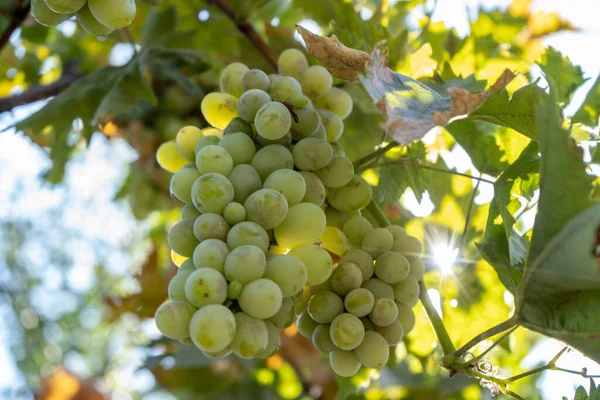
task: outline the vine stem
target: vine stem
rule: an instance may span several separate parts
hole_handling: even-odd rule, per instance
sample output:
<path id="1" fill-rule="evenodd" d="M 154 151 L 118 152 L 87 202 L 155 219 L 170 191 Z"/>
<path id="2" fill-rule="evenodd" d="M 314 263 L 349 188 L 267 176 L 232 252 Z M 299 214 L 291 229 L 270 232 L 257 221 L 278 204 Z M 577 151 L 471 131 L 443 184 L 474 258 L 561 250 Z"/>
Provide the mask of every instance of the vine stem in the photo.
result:
<path id="1" fill-rule="evenodd" d="M 389 220 L 379 205 L 375 200 L 373 200 L 368 204 L 367 209 L 380 226 L 381 227 L 385 227 L 390 225 L 391 224 Z"/>
<path id="2" fill-rule="evenodd" d="M 444 355 L 449 355 L 455 352 L 455 347 L 441 318 L 428 295 L 427 289 L 423 281 L 419 281 L 420 293 L 419 297 L 422 304 L 438 339 L 443 351 Z"/>
<path id="3" fill-rule="evenodd" d="M 389 150 L 399 145 L 399 143 L 393 141 L 388 144 L 360 158 L 353 163 L 356 170 L 360 168 L 370 161 L 384 154 Z"/>
<path id="4" fill-rule="evenodd" d="M 471 365 L 475 365 L 481 360 L 493 349 L 508 337 L 512 332 L 518 328 L 517 324 L 504 333 L 501 337 L 497 340 L 484 351 L 480 354 L 471 360 L 467 361 Z"/>
<path id="5" fill-rule="evenodd" d="M 473 347 L 482 341 L 513 328 L 516 324 L 516 319 L 514 316 L 509 319 L 483 332 L 476 336 L 466 344 L 454 352 L 453 356 L 457 358 L 460 357 Z"/>
<path id="6" fill-rule="evenodd" d="M 9 24 L 0 37 L 0 53 L 7 43 L 14 32 L 23 22 L 29 14 L 30 6 L 30 1 L 21 1 L 21 6 L 16 6 L 12 11 L 12 15 Z"/>

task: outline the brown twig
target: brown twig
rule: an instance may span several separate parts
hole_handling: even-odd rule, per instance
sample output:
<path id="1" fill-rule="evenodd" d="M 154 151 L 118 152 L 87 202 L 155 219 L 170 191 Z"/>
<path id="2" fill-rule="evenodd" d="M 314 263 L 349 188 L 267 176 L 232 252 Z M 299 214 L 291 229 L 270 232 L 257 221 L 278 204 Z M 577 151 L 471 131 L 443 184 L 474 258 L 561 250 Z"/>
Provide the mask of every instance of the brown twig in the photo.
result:
<path id="1" fill-rule="evenodd" d="M 0 37 L 0 52 L 1 52 L 9 40 L 14 31 L 16 30 L 27 17 L 29 13 L 30 7 L 30 2 L 26 0 L 24 5 L 22 0 L 21 5 L 16 7 L 12 10 L 12 17 L 8 26 L 5 30 Z"/>
<path id="2" fill-rule="evenodd" d="M 254 28 L 251 23 L 239 16 L 235 9 L 225 0 L 208 0 L 209 3 L 214 5 L 226 14 L 236 25 L 239 31 L 243 33 L 252 43 L 258 51 L 265 59 L 270 66 L 277 72 L 277 60 L 270 48 L 263 40 Z"/>

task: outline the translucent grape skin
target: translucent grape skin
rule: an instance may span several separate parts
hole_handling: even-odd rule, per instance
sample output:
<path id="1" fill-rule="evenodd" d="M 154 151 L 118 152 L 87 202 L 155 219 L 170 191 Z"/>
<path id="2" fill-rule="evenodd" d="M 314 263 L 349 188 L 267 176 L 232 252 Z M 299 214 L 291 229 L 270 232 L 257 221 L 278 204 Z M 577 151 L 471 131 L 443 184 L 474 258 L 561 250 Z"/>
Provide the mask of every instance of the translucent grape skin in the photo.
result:
<path id="1" fill-rule="evenodd" d="M 398 315 L 398 309 L 396 303 L 392 300 L 388 298 L 378 298 L 374 304 L 373 309 L 369 315 L 370 320 L 376 325 L 385 327 L 391 325 L 393 321 L 397 319 Z"/>
<path id="2" fill-rule="evenodd" d="M 281 145 L 287 148 L 291 146 L 292 141 L 292 137 L 290 132 L 287 133 L 287 134 L 282 137 L 278 139 L 274 140 L 267 139 L 258 134 L 254 135 L 254 139 L 260 148 L 265 147 L 270 145 L 275 144 Z"/>
<path id="3" fill-rule="evenodd" d="M 163 143 L 158 149 L 156 158 L 159 165 L 165 170 L 172 173 L 176 172 L 186 165 L 188 162 L 180 154 L 177 149 L 177 144 L 173 141 Z"/>
<path id="4" fill-rule="evenodd" d="M 314 173 L 306 171 L 299 171 L 306 183 L 306 191 L 302 201 L 303 202 L 316 204 L 317 206 L 321 206 L 324 204 L 326 196 L 326 190 L 323 184 L 320 180 Z"/>
<path id="5" fill-rule="evenodd" d="M 254 157 L 251 164 L 258 173 L 262 181 L 264 182 L 270 174 L 277 170 L 284 169 L 293 169 L 294 163 L 294 159 L 291 153 L 285 146 L 275 144 L 266 146 L 259 150 Z"/>
<path id="6" fill-rule="evenodd" d="M 230 133 L 240 132 L 252 137 L 253 133 L 251 125 L 238 116 L 232 119 L 224 130 L 222 135 L 226 135 Z"/>
<path id="7" fill-rule="evenodd" d="M 220 140 L 219 137 L 215 136 L 204 136 L 197 142 L 195 148 L 195 152 L 196 154 L 203 148 L 210 145 L 218 145 Z"/>
<path id="8" fill-rule="evenodd" d="M 238 117 L 237 106 L 238 101 L 236 97 L 228 93 L 216 92 L 206 94 L 201 103 L 201 111 L 208 123 L 215 128 L 222 129 L 226 128 L 233 118 Z"/>
<path id="9" fill-rule="evenodd" d="M 296 325 L 298 330 L 301 335 L 307 338 L 312 338 L 312 336 L 319 323 L 313 320 L 308 313 L 308 311 L 304 311 L 299 313 L 298 317 L 296 321 Z"/>
<path id="10" fill-rule="evenodd" d="M 200 149 L 196 155 L 196 165 L 201 174 L 215 173 L 227 176 L 230 174 L 234 166 L 234 162 L 232 156 L 222 147 L 213 145 L 209 145 Z"/>
<path id="11" fill-rule="evenodd" d="M 344 304 L 346 311 L 358 317 L 363 317 L 367 315 L 372 311 L 375 301 L 373 294 L 368 290 L 364 288 L 358 288 L 354 289 L 347 294 L 344 300 Z"/>
<path id="12" fill-rule="evenodd" d="M 344 311 L 344 304 L 338 295 L 329 291 L 321 291 L 316 293 L 310 298 L 307 309 L 312 319 L 317 322 L 323 324 L 331 323 L 334 319 Z"/>
<path id="13" fill-rule="evenodd" d="M 181 212 L 180 215 L 180 219 L 182 220 L 190 218 L 194 218 L 198 217 L 201 213 L 192 205 L 194 204 L 186 203 L 183 207 Z"/>
<path id="14" fill-rule="evenodd" d="M 280 287 L 283 297 L 289 297 L 297 294 L 302 290 L 307 281 L 307 269 L 301 261 L 294 257 L 287 255 L 280 255 L 272 258 L 268 261 L 265 272 L 264 277 L 273 281 Z"/>
<path id="15" fill-rule="evenodd" d="M 218 145 L 226 150 L 231 157 L 233 162 L 233 165 L 246 164 L 250 163 L 256 152 L 256 149 L 253 141 L 249 136 L 242 132 L 236 132 L 225 135 L 218 143 Z"/>
<path id="16" fill-rule="evenodd" d="M 403 326 L 399 320 L 395 320 L 391 325 L 385 327 L 375 326 L 374 328 L 376 332 L 383 336 L 389 346 L 393 346 L 397 344 L 402 340 L 403 336 Z"/>
<path id="17" fill-rule="evenodd" d="M 289 206 L 292 206 L 301 202 L 306 192 L 306 182 L 301 174 L 291 169 L 276 170 L 268 176 L 263 185 L 263 188 L 272 189 L 281 193 L 286 199 Z"/>
<path id="18" fill-rule="evenodd" d="M 252 89 L 259 89 L 267 92 L 269 91 L 270 83 L 269 77 L 262 70 L 256 69 L 251 69 L 245 73 L 242 78 L 242 85 L 244 92 Z"/>
<path id="19" fill-rule="evenodd" d="M 244 221 L 235 225 L 229 232 L 227 236 L 227 244 L 231 250 L 244 245 L 252 245 L 258 247 L 265 253 L 268 251 L 269 243 L 269 238 L 265 229 L 256 223 L 248 221 Z"/>
<path id="20" fill-rule="evenodd" d="M 279 329 L 285 329 L 292 325 L 296 316 L 295 309 L 295 304 L 292 298 L 287 297 L 282 300 L 282 305 L 279 311 L 273 316 L 268 320 L 271 322 Z"/>
<path id="21" fill-rule="evenodd" d="M 100 23 L 92 14 L 87 4 L 87 2 L 81 9 L 77 11 L 76 15 L 79 25 L 88 33 L 95 36 L 104 36 L 108 35 L 115 30 Z M 44 3 L 44 0 L 33 0 L 32 3 L 32 8 L 34 3 Z M 70 17 L 70 15 L 61 15 L 61 17 Z M 33 13 L 33 7 L 32 9 L 32 15 Z"/>
<path id="22" fill-rule="evenodd" d="M 263 105 L 271 102 L 271 97 L 265 91 L 258 89 L 250 89 L 242 94 L 239 98 L 237 108 L 239 116 L 245 121 L 249 123 L 254 123 L 256 115 Z"/>
<path id="23" fill-rule="evenodd" d="M 225 275 L 229 281 L 238 281 L 245 285 L 262 277 L 266 268 L 266 258 L 263 250 L 255 246 L 249 245 L 245 245 L 233 249 L 226 259 L 224 269 Z"/>
<path id="24" fill-rule="evenodd" d="M 255 192 L 248 197 L 244 203 L 248 220 L 257 223 L 267 230 L 275 228 L 283 222 L 288 213 L 288 204 L 285 196 L 276 190 L 270 189 L 262 189 Z"/>
<path id="25" fill-rule="evenodd" d="M 211 304 L 201 308 L 195 312 L 190 323 L 189 335 L 196 346 L 204 352 L 212 353 L 221 351 L 227 348 L 233 341 L 236 334 L 236 329 L 237 322 L 232 312 L 226 307 L 220 304 Z"/>
<path id="26" fill-rule="evenodd" d="M 360 269 L 356 264 L 349 262 L 341 262 L 334 270 L 331 279 L 332 286 L 335 292 L 340 296 L 344 296 L 352 290 L 360 287 L 362 282 L 362 273 Z"/>
<path id="27" fill-rule="evenodd" d="M 220 88 L 222 92 L 228 93 L 238 98 L 242 95 L 243 91 L 244 91 L 242 82 L 244 74 L 249 71 L 248 67 L 242 63 L 236 62 L 237 63 L 232 63 L 225 67 L 221 74 L 220 79 Z"/>
<path id="28" fill-rule="evenodd" d="M 382 368 L 387 363 L 389 356 L 389 347 L 387 342 L 382 335 L 375 331 L 367 331 L 362 342 L 354 351 L 354 353 L 363 366 L 370 368 Z"/>
<path id="29" fill-rule="evenodd" d="M 235 202 L 231 202 L 225 207 L 223 211 L 223 215 L 225 219 L 230 225 L 234 225 L 238 223 L 242 222 L 246 220 L 246 211 L 243 205 L 239 203 Z"/>
<path id="30" fill-rule="evenodd" d="M 398 315 L 397 319 L 402 325 L 405 336 L 414 328 L 416 322 L 416 318 L 414 313 L 410 307 L 406 305 L 400 303 L 396 303 L 398 310 Z"/>
<path id="31" fill-rule="evenodd" d="M 392 286 L 376 278 L 373 278 L 363 283 L 362 287 L 368 289 L 373 295 L 376 300 L 382 298 L 387 298 L 393 301 L 394 297 L 394 291 Z"/>
<path id="32" fill-rule="evenodd" d="M 411 258 L 406 257 L 409 259 L 410 267 L 410 275 L 416 279 L 418 281 L 422 280 L 425 272 L 425 266 L 423 262 L 420 258 L 410 257 Z"/>
<path id="33" fill-rule="evenodd" d="M 369 183 L 364 180 L 361 176 L 356 175 L 345 185 L 338 188 L 331 188 L 327 198 L 330 205 L 337 209 L 346 213 L 351 214 L 363 209 L 370 203 L 373 195 L 372 189 Z"/>
<path id="34" fill-rule="evenodd" d="M 344 377 L 350 377 L 356 374 L 360 368 L 361 365 L 353 351 L 345 351 L 340 349 L 336 349 L 329 353 L 330 364 L 334 372 L 338 375 Z"/>
<path id="35" fill-rule="evenodd" d="M 351 262 L 358 266 L 361 271 L 362 275 L 362 282 L 366 282 L 373 276 L 374 272 L 373 258 L 369 254 L 364 251 L 360 249 L 353 248 L 344 254 L 341 259 L 342 262 Z"/>
<path id="36" fill-rule="evenodd" d="M 344 213 L 331 207 L 327 207 L 325 210 L 325 213 L 328 226 L 334 226 L 342 231 L 344 223 L 348 220 L 348 216 Z"/>
<path id="37" fill-rule="evenodd" d="M 178 171 L 171 177 L 170 186 L 170 192 L 174 197 L 183 202 L 188 203 L 192 202 L 191 194 L 191 190 L 192 186 L 196 180 L 201 174 L 194 168 L 183 168 Z"/>
<path id="38" fill-rule="evenodd" d="M 322 168 L 328 165 L 331 161 L 333 157 L 333 151 L 330 145 L 327 141 L 320 139 L 310 137 L 301 140 L 296 144 L 293 150 L 294 163 L 298 169 L 305 171 L 314 171 Z"/>
<path id="39" fill-rule="evenodd" d="M 320 284 L 326 281 L 331 276 L 333 265 L 331 257 L 327 251 L 313 244 L 306 244 L 294 248 L 287 254 L 297 258 L 306 266 L 308 275 L 307 284 L 311 286 Z"/>
<path id="40" fill-rule="evenodd" d="M 292 118 L 288 109 L 284 104 L 277 102 L 265 102 L 256 113 L 254 123 L 258 134 L 264 138 L 271 140 L 276 140 L 285 136 L 290 130 L 292 122 Z"/>
<path id="41" fill-rule="evenodd" d="M 230 346 L 233 351 L 238 357 L 246 359 L 256 358 L 264 352 L 268 344 L 269 338 L 268 328 L 265 323 L 261 320 L 248 315 L 242 312 L 235 313 L 236 331 L 233 340 Z"/>
<path id="42" fill-rule="evenodd" d="M 308 61 L 305 55 L 300 50 L 294 49 L 285 49 L 281 54 L 278 59 L 278 70 L 280 74 L 293 77 L 299 80 L 302 75 L 309 66 Z"/>
<path id="43" fill-rule="evenodd" d="M 199 128 L 192 126 L 187 126 L 178 131 L 176 138 L 176 142 L 178 150 L 183 157 L 187 160 L 191 162 L 196 162 L 196 145 L 199 140 L 204 137 L 203 133 Z"/>
<path id="44" fill-rule="evenodd" d="M 359 215 L 354 216 L 350 217 L 343 227 L 343 231 L 351 242 L 353 244 L 358 247 L 360 247 L 365 236 L 367 232 L 373 230 L 373 227 L 369 221 L 365 218 Z"/>
<path id="45" fill-rule="evenodd" d="M 354 175 L 354 170 L 353 163 L 348 158 L 344 157 L 334 156 L 328 165 L 315 171 L 314 172 L 327 188 L 336 188 L 341 187 L 350 182 Z"/>
<path id="46" fill-rule="evenodd" d="M 276 283 L 268 279 L 259 279 L 245 285 L 239 298 L 239 304 L 242 310 L 249 315 L 261 319 L 267 319 L 272 317 L 278 312 L 281 307 L 283 299 L 281 290 Z"/>
<path id="47" fill-rule="evenodd" d="M 221 304 L 227 299 L 227 282 L 220 272 L 214 269 L 207 268 L 204 268 L 193 271 L 185 282 L 185 294 L 190 303 L 197 307 L 201 307 L 210 304 Z"/>
<path id="48" fill-rule="evenodd" d="M 387 283 L 392 284 L 405 280 L 409 274 L 410 269 L 410 265 L 406 257 L 399 253 L 390 251 L 382 254 L 377 257 L 377 261 L 375 265 L 375 273 L 379 279 Z"/>
<path id="49" fill-rule="evenodd" d="M 336 348 L 335 344 L 332 341 L 330 335 L 330 324 L 319 324 L 313 332 L 312 339 L 314 347 L 321 353 L 328 353 L 334 351 Z"/>
<path id="50" fill-rule="evenodd" d="M 318 110 L 319 114 L 321 118 L 321 121 L 325 129 L 326 133 L 326 138 L 329 143 L 337 142 L 341 137 L 343 133 L 344 129 L 344 124 L 342 120 L 337 115 L 330 111 L 324 110 Z"/>
<path id="51" fill-rule="evenodd" d="M 309 107 L 304 107 L 302 108 L 294 109 L 298 121 L 292 120 L 291 130 L 293 139 L 297 141 L 308 137 L 315 133 L 321 124 L 321 117 L 317 111 Z"/>
<path id="52" fill-rule="evenodd" d="M 302 90 L 312 101 L 322 97 L 331 89 L 333 82 L 333 78 L 327 69 L 322 66 L 312 66 L 305 70 L 300 81 L 301 82 Z"/>
<path id="53" fill-rule="evenodd" d="M 285 248 L 293 248 L 304 244 L 313 243 L 323 235 L 326 225 L 326 218 L 322 209 L 316 205 L 311 203 L 300 203 L 291 207 L 287 210 L 287 214 L 281 223 L 275 227 L 274 234 L 278 244 Z M 309 284 L 315 284 L 321 282 L 311 282 L 309 271 Z"/>
<path id="54" fill-rule="evenodd" d="M 375 228 L 365 234 L 362 243 L 361 248 L 368 253 L 374 258 L 378 257 L 384 253 L 390 251 L 392 248 L 393 242 L 393 238 L 390 232 L 383 228 Z M 405 257 L 406 264 L 409 264 Z M 405 273 L 408 274 L 408 268 Z"/>
<path id="55" fill-rule="evenodd" d="M 194 235 L 193 228 L 195 219 L 188 219 L 179 222 L 172 227 L 168 234 L 168 241 L 170 248 L 174 250 L 178 254 L 185 257 L 192 257 L 194 251 L 199 242 Z"/>
<path id="56" fill-rule="evenodd" d="M 168 290 L 168 294 L 170 299 L 174 301 L 180 301 L 189 302 L 185 294 L 185 283 L 190 274 L 195 271 L 191 270 L 186 270 L 184 271 L 180 271 L 173 277 L 169 283 Z"/>
<path id="57" fill-rule="evenodd" d="M 195 207 L 202 213 L 212 213 L 221 214 L 227 204 L 234 200 L 234 189 L 230 181 L 223 175 L 216 173 L 209 173 L 201 176 L 196 180 L 192 187 L 192 200 Z"/>
<path id="58" fill-rule="evenodd" d="M 337 316 L 332 322 L 330 328 L 330 335 L 333 342 L 339 349 L 346 350 L 352 350 L 359 346 L 363 339 L 365 334 L 364 326 L 358 317 L 348 313 L 344 313 Z"/>
<path id="59" fill-rule="evenodd" d="M 227 245 L 224 241 L 216 239 L 207 239 L 198 244 L 193 254 L 193 263 L 196 268 L 211 268 L 223 273 L 224 269 L 225 261 L 230 252 L 230 251 Z"/>
<path id="60" fill-rule="evenodd" d="M 334 113 L 342 119 L 347 118 L 353 109 L 353 101 L 351 96 L 344 90 L 333 86 L 323 97 L 315 101 L 315 107 L 322 109 L 328 110 Z"/>
<path id="61" fill-rule="evenodd" d="M 352 248 L 351 244 L 341 230 L 334 226 L 327 225 L 323 234 L 319 239 L 322 247 L 334 254 L 339 256 L 343 256 L 346 252 Z"/>
<path id="62" fill-rule="evenodd" d="M 48 8 L 53 11 L 60 14 L 70 14 L 74 13 L 82 8 L 86 4 L 86 0 L 44 0 Z"/>
<path id="63" fill-rule="evenodd" d="M 238 299 L 240 295 L 243 288 L 243 284 L 238 281 L 232 281 L 228 283 L 227 293 L 227 297 L 230 299 Z"/>
<path id="64" fill-rule="evenodd" d="M 190 322 L 196 309 L 190 303 L 179 301 L 168 301 L 159 306 L 155 314 L 155 323 L 160 332 L 165 336 L 172 339 L 182 340 L 188 338 L 190 335 Z"/>
<path id="65" fill-rule="evenodd" d="M 419 299 L 420 290 L 419 285 L 416 279 L 409 275 L 404 280 L 393 285 L 395 297 L 395 301 L 401 303 L 411 306 L 416 305 Z"/>
<path id="66" fill-rule="evenodd" d="M 422 243 L 416 238 L 412 236 L 406 236 L 406 237 L 393 243 L 392 250 L 403 254 L 408 257 L 418 257 L 422 254 L 423 248 Z"/>
<path id="67" fill-rule="evenodd" d="M 41 24 L 45 26 L 55 26 L 65 21 L 71 17 L 71 15 L 65 14 L 61 14 L 51 10 L 46 3 L 45 0 L 31 0 L 31 13 L 35 20 Z"/>
<path id="68" fill-rule="evenodd" d="M 293 103 L 303 96 L 302 92 L 302 88 L 300 84 L 297 80 L 292 77 L 284 76 L 279 76 L 275 79 L 271 79 L 271 83 L 270 87 L 269 94 L 272 98 L 279 102 L 289 102 Z"/>
<path id="69" fill-rule="evenodd" d="M 121 29 L 130 25 L 136 14 L 136 4 L 134 0 L 88 0 L 87 3 L 93 16 L 102 24 L 114 29 Z"/>
<path id="70" fill-rule="evenodd" d="M 221 215 L 212 213 L 205 213 L 196 218 L 193 228 L 194 234 L 199 241 L 201 242 L 207 239 L 217 239 L 225 241 L 230 228 L 229 224 Z"/>
<path id="71" fill-rule="evenodd" d="M 245 164 L 241 164 L 234 167 L 228 178 L 234 190 L 234 201 L 243 204 L 249 195 L 260 189 L 262 185 L 261 179 L 256 169 L 249 165 Z"/>
<path id="72" fill-rule="evenodd" d="M 267 327 L 268 335 L 268 341 L 265 350 L 257 357 L 262 358 L 267 358 L 275 354 L 279 350 L 281 343 L 279 332 L 277 328 L 274 324 L 267 320 L 263 321 Z"/>

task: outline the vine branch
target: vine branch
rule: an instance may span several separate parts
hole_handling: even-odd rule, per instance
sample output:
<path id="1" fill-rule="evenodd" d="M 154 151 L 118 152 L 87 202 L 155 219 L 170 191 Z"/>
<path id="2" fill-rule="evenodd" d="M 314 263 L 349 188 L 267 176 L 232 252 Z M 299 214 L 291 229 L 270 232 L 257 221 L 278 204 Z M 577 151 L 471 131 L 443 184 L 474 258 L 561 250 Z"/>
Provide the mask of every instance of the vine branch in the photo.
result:
<path id="1" fill-rule="evenodd" d="M 30 1 L 20 1 L 21 5 L 13 9 L 12 13 L 12 17 L 9 24 L 5 30 L 0 37 L 0 53 L 8 42 L 11 36 L 14 32 L 23 22 L 27 17 L 29 13 L 30 7 Z"/>
<path id="2" fill-rule="evenodd" d="M 235 24 L 240 32 L 244 34 L 252 43 L 254 46 L 272 68 L 277 72 L 277 60 L 267 43 L 266 44 L 254 28 L 250 22 L 240 16 L 232 6 L 225 0 L 208 0 L 208 3 L 217 7 L 229 17 Z"/>
<path id="3" fill-rule="evenodd" d="M 456 358 L 460 357 L 473 347 L 482 341 L 513 328 L 516 324 L 516 320 L 513 316 L 511 318 L 483 332 L 476 336 L 466 344 L 454 352 L 453 355 Z"/>
<path id="4" fill-rule="evenodd" d="M 384 154 L 389 150 L 399 145 L 397 142 L 393 141 L 383 147 L 381 147 L 374 151 L 360 158 L 354 162 L 354 168 L 358 169 L 360 168 L 370 161 Z"/>
<path id="5" fill-rule="evenodd" d="M 442 319 L 433 305 L 427 291 L 427 289 L 423 281 L 419 281 L 420 293 L 419 297 L 422 304 L 438 339 L 443 351 L 444 355 L 450 355 L 455 352 L 455 347 L 443 323 Z"/>

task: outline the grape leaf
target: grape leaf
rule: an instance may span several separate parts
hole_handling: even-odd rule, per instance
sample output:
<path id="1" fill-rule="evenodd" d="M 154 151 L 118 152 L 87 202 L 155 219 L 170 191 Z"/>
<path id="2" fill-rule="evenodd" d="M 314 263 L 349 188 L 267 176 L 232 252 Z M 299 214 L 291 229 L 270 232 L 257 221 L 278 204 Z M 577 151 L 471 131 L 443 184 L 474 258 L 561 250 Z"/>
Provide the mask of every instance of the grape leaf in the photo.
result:
<path id="1" fill-rule="evenodd" d="M 568 58 L 552 47 L 549 47 L 544 54 L 539 64 L 544 74 L 552 79 L 556 82 L 557 90 L 557 97 L 559 102 L 566 104 L 570 101 L 574 91 L 587 80 L 583 78 L 583 72 L 581 67 L 573 65 Z"/>
<path id="2" fill-rule="evenodd" d="M 572 122 L 580 122 L 586 125 L 593 127 L 597 126 L 599 124 L 600 108 L 600 74 L 588 93 L 584 102 L 572 118 Z"/>
<path id="3" fill-rule="evenodd" d="M 143 42 L 147 45 L 157 45 L 169 40 L 171 34 L 173 34 L 176 30 L 178 20 L 176 8 L 171 6 L 161 11 L 155 10 L 154 8 L 148 16 L 143 29 Z"/>
<path id="4" fill-rule="evenodd" d="M 422 142 L 418 142 L 411 145 L 407 148 L 407 153 L 402 158 L 406 159 L 406 163 L 399 163 L 382 167 L 379 171 L 379 183 L 377 187 L 377 192 L 380 202 L 391 201 L 398 201 L 408 186 L 413 190 L 416 198 L 420 203 L 423 194 L 427 189 L 431 180 L 426 171 L 419 167 L 419 160 L 425 159 L 426 150 Z M 402 162 L 402 159 L 397 160 Z"/>

